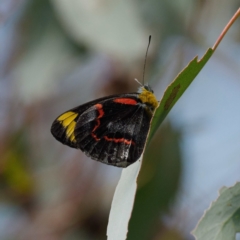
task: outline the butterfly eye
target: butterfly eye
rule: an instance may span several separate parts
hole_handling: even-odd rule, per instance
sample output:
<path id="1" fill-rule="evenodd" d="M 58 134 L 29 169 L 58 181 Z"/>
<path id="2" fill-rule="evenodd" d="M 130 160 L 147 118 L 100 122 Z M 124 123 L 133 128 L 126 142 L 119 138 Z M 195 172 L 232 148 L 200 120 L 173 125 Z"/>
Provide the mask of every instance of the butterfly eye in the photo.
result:
<path id="1" fill-rule="evenodd" d="M 144 88 L 148 91 L 152 93 L 153 93 L 153 92 L 152 88 L 148 85 L 144 85 Z"/>

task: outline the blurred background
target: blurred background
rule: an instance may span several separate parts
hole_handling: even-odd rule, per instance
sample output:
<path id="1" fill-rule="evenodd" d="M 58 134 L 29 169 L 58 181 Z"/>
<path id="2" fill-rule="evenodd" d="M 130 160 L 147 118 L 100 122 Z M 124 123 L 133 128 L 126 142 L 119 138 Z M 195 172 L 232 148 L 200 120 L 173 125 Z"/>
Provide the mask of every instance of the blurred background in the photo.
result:
<path id="1" fill-rule="evenodd" d="M 106 239 L 106 230 L 111 203 L 115 188 L 122 170 L 90 160 L 80 151 L 62 145 L 53 138 L 50 132 L 51 123 L 62 112 L 95 98 L 111 94 L 135 91 L 139 87 L 134 78 L 142 81 L 143 63 L 149 35 L 153 36 L 147 60 L 145 78 L 152 86 L 156 96 L 160 100 L 165 88 L 188 62 L 197 55 L 202 56 L 207 49 L 212 46 L 229 20 L 240 6 L 240 0 L 197 0 L 163 1 L 155 0 L 33 0 L 0 0 L 0 216 L 0 240 L 56 239 L 67 240 L 81 239 L 85 240 Z M 182 97 L 177 103 L 157 133 L 147 153 L 145 158 L 156 157 L 157 171 L 153 174 L 152 168 L 145 168 L 145 179 L 141 179 L 137 195 L 137 200 L 129 226 L 129 239 L 179 240 L 183 239 L 192 240 L 191 232 L 204 211 L 218 195 L 218 190 L 223 186 L 230 186 L 240 179 L 240 110 L 240 21 L 236 21 L 210 60 Z M 149 222 L 142 227 L 136 220 L 142 214 Z M 152 196 L 149 189 L 159 189 L 159 197 Z M 156 206 L 155 210 L 147 211 L 149 206 Z M 145 205 L 137 204 L 144 199 Z"/>

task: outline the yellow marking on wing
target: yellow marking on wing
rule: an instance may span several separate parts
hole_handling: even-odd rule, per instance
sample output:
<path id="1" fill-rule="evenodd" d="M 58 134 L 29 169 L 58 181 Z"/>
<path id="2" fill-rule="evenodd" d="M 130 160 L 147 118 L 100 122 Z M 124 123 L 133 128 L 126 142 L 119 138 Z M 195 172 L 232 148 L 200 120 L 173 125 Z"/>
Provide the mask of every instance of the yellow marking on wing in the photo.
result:
<path id="1" fill-rule="evenodd" d="M 73 133 L 70 137 L 70 141 L 72 142 L 76 142 L 75 135 Z"/>
<path id="2" fill-rule="evenodd" d="M 66 128 L 66 135 L 68 139 L 70 139 L 71 142 L 76 142 L 75 136 L 74 134 L 74 130 L 76 125 L 76 121 L 74 121 L 75 119 L 78 115 L 77 113 L 73 112 L 70 111 L 63 114 L 57 119 L 61 123 L 64 128 Z"/>
<path id="3" fill-rule="evenodd" d="M 158 102 L 154 94 L 146 89 L 147 88 L 143 87 L 141 88 L 141 92 L 138 97 L 139 97 L 139 98 L 143 103 L 147 103 L 151 105 L 154 109 L 158 107 Z"/>
<path id="4" fill-rule="evenodd" d="M 72 121 L 68 126 L 66 130 L 66 134 L 68 138 L 69 137 L 71 141 L 74 141 L 75 139 L 75 137 L 73 133 L 76 125 L 76 122 L 74 121 Z"/>
<path id="5" fill-rule="evenodd" d="M 70 112 L 67 112 L 63 114 L 56 120 L 61 121 L 62 121 L 71 116 L 74 115 L 74 119 L 77 115 L 77 113 L 69 111 Z"/>
<path id="6" fill-rule="evenodd" d="M 73 112 L 69 112 L 65 113 L 58 118 L 58 121 L 61 121 L 63 126 L 66 127 L 68 127 L 71 122 L 76 118 L 78 114 Z"/>

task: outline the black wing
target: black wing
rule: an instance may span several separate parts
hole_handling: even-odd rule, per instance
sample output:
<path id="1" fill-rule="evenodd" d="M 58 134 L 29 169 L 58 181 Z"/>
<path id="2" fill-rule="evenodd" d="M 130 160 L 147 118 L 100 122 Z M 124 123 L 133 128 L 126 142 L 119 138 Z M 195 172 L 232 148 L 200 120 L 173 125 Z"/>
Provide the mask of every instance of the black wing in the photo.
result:
<path id="1" fill-rule="evenodd" d="M 81 114 L 94 105 L 104 100 L 116 98 L 115 97 L 119 95 L 113 95 L 111 96 L 105 97 L 94 100 L 69 110 L 58 116 L 53 123 L 51 127 L 51 132 L 54 137 L 59 141 L 64 144 L 74 148 L 78 148 L 76 144 L 76 140 L 74 134 L 74 130 L 77 122 Z"/>
<path id="2" fill-rule="evenodd" d="M 111 165 L 122 167 L 126 167 L 138 160 L 142 153 L 144 148 L 152 117 L 145 109 L 144 106 L 138 98 L 138 93 L 131 93 L 129 94 L 117 95 L 95 100 L 80 106 L 62 114 L 54 122 L 51 131 L 55 138 L 61 142 L 72 147 L 81 149 L 88 156 L 95 160 Z"/>

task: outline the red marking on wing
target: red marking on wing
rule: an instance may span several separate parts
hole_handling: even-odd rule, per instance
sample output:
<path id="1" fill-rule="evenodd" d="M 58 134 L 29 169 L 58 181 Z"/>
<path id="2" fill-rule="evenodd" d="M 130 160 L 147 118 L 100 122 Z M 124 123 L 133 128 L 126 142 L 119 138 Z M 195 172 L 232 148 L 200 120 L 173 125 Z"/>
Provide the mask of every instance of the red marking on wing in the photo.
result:
<path id="1" fill-rule="evenodd" d="M 91 131 L 94 132 L 100 125 L 100 120 L 98 120 L 104 116 L 104 112 L 102 108 L 102 104 L 96 104 L 95 106 L 99 114 L 96 120 L 97 123 L 96 124 L 93 130 Z"/>
<path id="2" fill-rule="evenodd" d="M 106 136 L 104 136 L 104 139 L 108 141 L 114 141 L 115 143 L 122 142 L 130 145 L 131 144 L 135 144 L 132 140 L 128 140 L 123 138 L 116 139 L 118 138 L 110 138 Z"/>
<path id="3" fill-rule="evenodd" d="M 100 141 L 100 137 L 99 139 L 95 133 L 94 133 L 95 131 L 100 125 L 101 124 L 99 119 L 103 117 L 104 116 L 104 112 L 102 106 L 103 108 L 102 104 L 97 104 L 93 106 L 95 106 L 99 114 L 97 118 L 96 119 L 96 124 L 93 130 L 92 131 L 91 135 L 96 141 Z M 115 143 L 122 142 L 126 144 L 135 144 L 132 140 L 128 140 L 123 138 L 110 138 L 106 136 L 104 136 L 104 139 L 107 141 L 114 141 Z M 137 103 L 137 101 L 133 99 L 121 98 L 120 98 L 113 100 L 116 102 L 125 104 L 136 105 Z"/>
<path id="4" fill-rule="evenodd" d="M 92 132 L 91 135 L 96 141 L 100 141 L 100 138 L 96 137 L 98 136 Z"/>
<path id="5" fill-rule="evenodd" d="M 96 119 L 97 123 L 92 131 L 93 133 L 100 125 L 100 120 L 98 119 Z"/>
<path id="6" fill-rule="evenodd" d="M 103 107 L 102 104 L 96 104 L 95 106 L 97 109 L 99 114 L 98 119 L 102 117 L 103 117 L 104 113 L 104 112 L 102 108 Z"/>
<path id="7" fill-rule="evenodd" d="M 115 103 L 119 103 L 129 105 L 136 105 L 137 103 L 138 102 L 134 99 L 128 98 L 117 98 L 113 100 Z"/>

